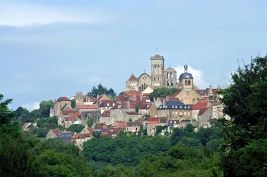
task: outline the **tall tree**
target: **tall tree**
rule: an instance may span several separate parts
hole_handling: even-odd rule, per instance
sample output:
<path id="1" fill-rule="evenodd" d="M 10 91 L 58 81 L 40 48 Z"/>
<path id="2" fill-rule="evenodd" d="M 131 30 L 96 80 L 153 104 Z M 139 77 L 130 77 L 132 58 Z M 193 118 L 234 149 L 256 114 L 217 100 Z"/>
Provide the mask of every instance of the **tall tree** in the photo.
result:
<path id="1" fill-rule="evenodd" d="M 106 94 L 112 97 L 115 97 L 116 95 L 115 91 L 111 88 L 109 89 L 108 89 L 105 87 L 100 83 L 97 87 L 94 86 L 90 92 L 88 94 L 89 96 L 96 97 L 99 95 Z"/>
<path id="2" fill-rule="evenodd" d="M 224 122 L 224 135 L 225 143 L 223 147 L 223 154 L 222 159 L 224 171 L 224 175 L 228 177 L 243 176 L 241 172 L 242 168 L 234 168 L 240 165 L 243 156 L 236 155 L 244 151 L 243 148 L 250 146 L 254 141 L 267 138 L 267 89 L 267 57 L 258 57 L 251 61 L 251 65 L 247 65 L 243 68 L 238 68 L 238 71 L 232 75 L 233 82 L 230 87 L 223 91 L 223 98 L 222 100 L 225 106 L 224 112 L 230 116 L 232 120 Z M 252 176 L 258 176 L 254 172 L 263 170 L 264 166 L 267 162 L 256 157 L 250 156 L 251 161 L 260 161 L 261 163 L 250 164 L 255 171 L 250 172 Z M 262 144 L 267 143 L 264 140 Z M 260 146 L 252 146 L 256 148 Z M 257 148 L 252 149 L 257 151 Z"/>
<path id="3" fill-rule="evenodd" d="M 43 117 L 49 117 L 50 115 L 50 108 L 53 107 L 54 104 L 52 100 L 47 100 L 49 101 L 42 101 L 40 104 L 40 109 L 39 107 L 40 115 Z"/>

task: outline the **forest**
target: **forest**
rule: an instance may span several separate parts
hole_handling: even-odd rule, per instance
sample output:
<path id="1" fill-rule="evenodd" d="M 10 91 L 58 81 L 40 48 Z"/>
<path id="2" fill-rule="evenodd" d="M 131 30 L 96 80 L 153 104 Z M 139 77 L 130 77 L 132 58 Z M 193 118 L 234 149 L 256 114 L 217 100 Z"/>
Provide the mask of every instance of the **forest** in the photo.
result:
<path id="1" fill-rule="evenodd" d="M 163 137 L 159 136 L 150 137 L 141 135 L 131 136 L 122 133 L 115 138 L 111 138 L 102 136 L 94 138 L 84 144 L 84 148 L 81 152 L 76 146 L 53 139 L 47 140 L 43 138 L 48 129 L 57 127 L 55 118 L 48 118 L 47 109 L 52 102 L 42 102 L 39 110 L 28 112 L 22 108 L 12 111 L 8 106 L 12 100 L 6 98 L 0 93 L 0 176 L 7 177 L 33 177 L 37 176 L 44 177 L 129 177 L 133 176 L 148 177 L 251 177 L 265 177 L 267 173 L 267 105 L 267 57 L 255 57 L 248 66 L 238 67 L 237 71 L 232 74 L 232 82 L 230 86 L 222 91 L 224 107 L 224 112 L 230 116 L 231 120 L 220 119 L 210 128 L 201 128 L 197 130 L 191 125 L 181 129 L 175 128 L 170 136 Z M 30 132 L 22 132 L 22 125 L 29 117 L 24 114 L 31 114 L 30 119 L 37 119 L 40 128 Z M 79 131 L 82 127 L 72 127 L 72 131 Z"/>

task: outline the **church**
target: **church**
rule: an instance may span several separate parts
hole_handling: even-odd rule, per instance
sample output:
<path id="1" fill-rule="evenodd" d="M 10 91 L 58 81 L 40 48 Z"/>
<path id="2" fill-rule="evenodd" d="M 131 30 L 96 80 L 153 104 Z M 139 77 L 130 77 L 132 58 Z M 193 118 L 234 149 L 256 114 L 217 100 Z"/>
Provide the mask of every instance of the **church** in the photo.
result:
<path id="1" fill-rule="evenodd" d="M 177 87 L 177 74 L 176 70 L 170 67 L 166 69 L 165 70 L 164 61 L 164 57 L 158 54 L 156 54 L 150 58 L 151 66 L 151 75 L 145 72 L 143 73 L 138 77 L 132 74 L 131 76 L 126 83 L 126 91 L 142 91 L 149 87 L 153 89 L 163 87 L 168 87 L 170 88 Z"/>
<path id="2" fill-rule="evenodd" d="M 184 87 L 188 89 L 192 88 L 190 87 L 195 87 L 193 83 L 193 77 L 191 73 L 188 73 L 188 67 L 186 64 L 184 67 L 184 73 L 183 73 L 179 76 L 179 80 L 177 83 L 177 71 L 171 67 L 169 67 L 165 69 L 164 61 L 164 57 L 158 54 L 150 57 L 151 69 L 151 75 L 145 72 L 143 73 L 138 77 L 136 77 L 133 73 L 130 77 L 126 83 L 126 91 L 143 91 L 148 87 L 152 88 L 153 89 L 164 87 L 171 88 L 180 88 Z"/>

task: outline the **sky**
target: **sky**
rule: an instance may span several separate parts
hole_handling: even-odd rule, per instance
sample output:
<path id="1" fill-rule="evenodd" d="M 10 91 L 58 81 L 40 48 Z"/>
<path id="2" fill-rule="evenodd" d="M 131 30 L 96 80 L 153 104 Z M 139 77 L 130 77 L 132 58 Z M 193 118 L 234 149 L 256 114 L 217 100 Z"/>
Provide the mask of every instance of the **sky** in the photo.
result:
<path id="1" fill-rule="evenodd" d="M 231 73 L 237 69 L 238 63 L 242 65 L 250 62 L 252 57 L 267 55 L 267 10 L 267 0 L 226 0 L 222 1 L 204 0 L 109 0 L 0 0 L 0 93 L 4 94 L 5 98 L 12 98 L 13 102 L 10 107 L 15 110 L 19 105 L 31 110 L 38 107 L 38 103 L 43 100 L 55 99 L 61 96 L 73 96 L 78 90 L 87 93 L 95 85 L 101 83 L 107 87 L 112 87 L 118 93 L 124 90 L 126 81 L 132 73 L 137 76 L 145 71 L 150 73 L 150 57 L 157 53 L 164 55 L 166 67 L 171 66 L 177 69 L 178 75 L 183 72 L 183 65 L 187 64 L 195 79 L 195 84 L 200 88 L 205 88 L 210 85 L 215 86 L 225 87 L 231 83 Z"/>

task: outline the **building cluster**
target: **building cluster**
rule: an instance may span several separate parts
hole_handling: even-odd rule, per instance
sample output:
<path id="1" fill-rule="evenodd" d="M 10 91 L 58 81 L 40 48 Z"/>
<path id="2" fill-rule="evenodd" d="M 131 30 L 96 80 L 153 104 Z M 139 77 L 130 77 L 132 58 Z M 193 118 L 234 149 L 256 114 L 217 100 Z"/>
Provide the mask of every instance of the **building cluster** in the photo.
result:
<path id="1" fill-rule="evenodd" d="M 210 127 L 212 122 L 223 116 L 223 106 L 220 101 L 219 89 L 214 89 L 211 87 L 204 89 L 200 89 L 194 85 L 194 79 L 192 74 L 188 72 L 188 68 L 185 64 L 184 71 L 178 78 L 177 73 L 173 68 L 164 69 L 164 58 L 158 54 L 151 57 L 151 76 L 147 73 L 142 74 L 137 78 L 132 74 L 126 83 L 126 90 L 114 98 L 112 98 L 107 95 L 100 95 L 96 98 L 84 95 L 80 91 L 73 98 L 61 97 L 55 101 L 54 107 L 50 111 L 51 116 L 58 116 L 58 124 L 66 128 L 76 124 L 80 124 L 85 126 L 84 130 L 78 134 L 73 134 L 55 129 L 52 130 L 48 133 L 47 138 L 60 138 L 66 141 L 72 142 L 82 148 L 83 142 L 91 139 L 93 135 L 100 134 L 113 137 L 117 135 L 121 132 L 131 134 L 146 134 L 152 137 L 156 133 L 164 135 L 172 132 L 173 128 L 179 128 L 184 127 L 189 124 L 199 127 Z M 178 89 L 175 94 L 164 97 L 160 97 L 150 100 L 149 96 L 154 89 L 164 87 Z M 93 123 L 91 127 L 86 126 L 88 119 L 92 119 Z M 158 133 L 158 127 L 162 127 Z"/>

